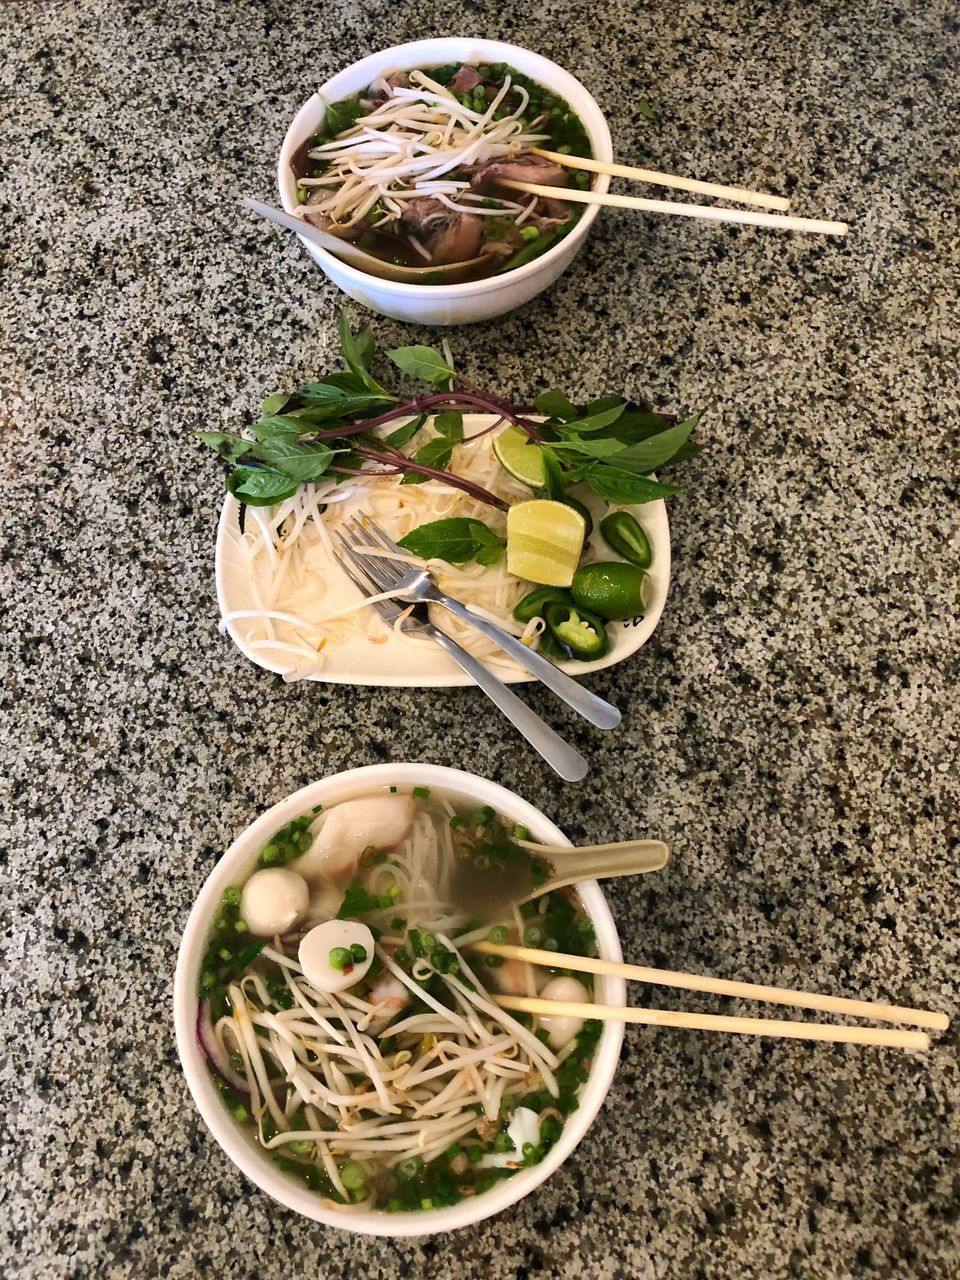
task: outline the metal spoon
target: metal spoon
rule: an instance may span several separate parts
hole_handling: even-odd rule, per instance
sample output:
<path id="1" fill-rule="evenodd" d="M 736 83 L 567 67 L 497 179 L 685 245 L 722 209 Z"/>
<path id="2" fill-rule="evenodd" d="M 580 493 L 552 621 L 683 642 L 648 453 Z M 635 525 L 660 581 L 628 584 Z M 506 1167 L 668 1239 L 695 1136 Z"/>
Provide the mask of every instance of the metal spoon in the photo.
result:
<path id="1" fill-rule="evenodd" d="M 482 256 L 461 262 L 420 267 L 410 267 L 391 263 L 367 253 L 351 242 L 326 232 L 283 210 L 251 198 L 244 198 L 242 203 L 245 207 L 282 227 L 295 231 L 299 235 L 370 275 L 385 279 L 414 283 L 430 284 L 426 277 L 439 274 L 446 276 L 465 272 L 488 261 Z"/>

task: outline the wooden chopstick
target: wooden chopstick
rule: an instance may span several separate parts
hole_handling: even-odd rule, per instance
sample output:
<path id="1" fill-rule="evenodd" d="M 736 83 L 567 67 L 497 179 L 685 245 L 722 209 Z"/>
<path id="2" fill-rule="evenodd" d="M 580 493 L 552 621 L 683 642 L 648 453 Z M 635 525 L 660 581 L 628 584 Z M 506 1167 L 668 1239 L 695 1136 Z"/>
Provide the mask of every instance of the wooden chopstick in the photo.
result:
<path id="1" fill-rule="evenodd" d="M 586 157 L 580 157 L 534 147 L 529 149 L 531 153 L 567 167 L 620 177 L 665 187 L 683 190 L 709 197 L 778 210 L 783 212 L 789 209 L 790 203 L 787 198 L 727 185 L 713 183 Z"/>
<path id="2" fill-rule="evenodd" d="M 563 201 L 614 207 L 622 207 L 669 215 L 690 217 L 719 222 L 752 225 L 777 229 L 827 235 L 845 235 L 849 229 L 846 223 L 820 220 L 670 201 L 661 201 L 631 196 L 548 186 L 499 177 L 498 186 Z"/>
<path id="3" fill-rule="evenodd" d="M 507 944 L 502 945 L 483 941 L 473 944 L 471 950 L 530 963 L 641 982 L 738 998 L 750 999 L 881 1021 L 900 1023 L 940 1031 L 949 1028 L 947 1015 L 933 1011 L 799 991 L 791 989 L 709 977 L 572 955 Z"/>
<path id="4" fill-rule="evenodd" d="M 498 996 L 494 998 L 500 1007 L 513 1011 L 635 1023 L 684 1029 L 821 1041 L 925 1050 L 930 1048 L 929 1036 L 922 1032 L 869 1027 L 852 1027 L 774 1020 L 687 1013 L 676 1011 L 611 1006 L 582 1002 L 568 1002 L 528 997 Z"/>

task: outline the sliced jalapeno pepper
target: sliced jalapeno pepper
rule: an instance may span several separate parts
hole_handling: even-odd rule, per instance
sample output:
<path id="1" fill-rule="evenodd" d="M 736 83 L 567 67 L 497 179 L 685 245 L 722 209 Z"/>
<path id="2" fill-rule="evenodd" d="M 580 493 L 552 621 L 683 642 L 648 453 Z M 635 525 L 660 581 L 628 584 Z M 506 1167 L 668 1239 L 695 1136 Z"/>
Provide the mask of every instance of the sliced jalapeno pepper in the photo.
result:
<path id="1" fill-rule="evenodd" d="M 573 600 L 570 592 L 563 588 L 546 586 L 538 588 L 525 595 L 516 605 L 513 610 L 513 619 L 525 624 L 535 617 L 543 617 L 545 608 L 551 603 L 573 605 Z"/>
<path id="2" fill-rule="evenodd" d="M 547 606 L 545 618 L 550 632 L 560 645 L 570 652 L 572 657 L 585 661 L 595 660 L 604 656 L 609 651 L 609 640 L 605 625 L 598 617 L 574 605 L 553 603 Z"/>
<path id="3" fill-rule="evenodd" d="M 565 661 L 571 658 L 571 651 L 556 640 L 551 632 L 547 627 L 540 636 L 537 647 L 539 653 L 553 661 Z"/>
<path id="4" fill-rule="evenodd" d="M 628 511 L 620 511 L 611 513 L 604 517 L 600 524 L 601 535 L 611 548 L 629 562 L 643 569 L 649 568 L 652 562 L 652 550 L 648 539 L 642 527 L 635 517 Z"/>

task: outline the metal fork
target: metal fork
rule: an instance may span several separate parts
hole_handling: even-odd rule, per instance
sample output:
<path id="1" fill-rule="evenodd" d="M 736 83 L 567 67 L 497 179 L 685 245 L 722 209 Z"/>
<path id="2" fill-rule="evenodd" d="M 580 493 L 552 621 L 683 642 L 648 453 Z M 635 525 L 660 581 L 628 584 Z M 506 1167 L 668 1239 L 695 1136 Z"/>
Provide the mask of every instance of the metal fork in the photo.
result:
<path id="1" fill-rule="evenodd" d="M 587 774 L 588 765 L 584 757 L 566 742 L 504 684 L 465 649 L 429 621 L 425 604 L 415 604 L 413 613 L 401 623 L 401 629 L 425 635 L 439 644 L 475 682 L 555 771 L 567 781 L 579 781 Z M 334 557 L 344 573 L 364 596 L 377 594 L 381 589 L 368 571 L 366 557 L 358 555 L 345 539 L 340 538 L 341 552 L 334 551 Z M 406 608 L 394 600 L 383 600 L 372 605 L 388 625 L 393 626 Z"/>
<path id="2" fill-rule="evenodd" d="M 474 627 L 526 669 L 575 711 L 597 727 L 606 730 L 614 729 L 620 722 L 622 716 L 617 708 L 585 689 L 546 658 L 500 627 L 472 613 L 460 602 L 440 591 L 426 569 L 405 569 L 386 559 L 365 555 L 361 557 L 367 573 L 381 591 L 392 590 L 417 603 L 438 603 Z M 396 544 L 367 516 L 345 523 L 353 545 L 344 534 L 338 534 L 342 545 L 351 549 L 369 544 L 371 535 L 385 550 L 402 556 L 407 554 Z"/>

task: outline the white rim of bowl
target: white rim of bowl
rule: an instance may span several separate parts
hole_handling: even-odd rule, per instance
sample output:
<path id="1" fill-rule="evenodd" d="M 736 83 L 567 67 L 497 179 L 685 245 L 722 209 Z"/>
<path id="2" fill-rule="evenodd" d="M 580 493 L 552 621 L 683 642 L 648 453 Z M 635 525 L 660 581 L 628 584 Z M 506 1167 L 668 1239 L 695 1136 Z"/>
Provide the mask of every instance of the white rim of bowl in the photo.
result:
<path id="1" fill-rule="evenodd" d="M 595 158 L 608 162 L 613 160 L 612 140 L 605 117 L 596 101 L 583 84 L 564 68 L 534 51 L 508 43 L 480 39 L 475 41 L 459 37 L 440 37 L 390 47 L 347 66 L 326 81 L 299 109 L 284 138 L 278 163 L 277 182 L 283 208 L 294 215 L 299 207 L 295 199 L 296 183 L 292 175 L 291 158 L 308 136 L 305 121 L 315 110 L 314 98 L 337 94 L 336 82 L 348 74 L 369 67 L 372 73 L 387 55 L 394 55 L 410 67 L 416 66 L 417 51 L 444 41 L 461 45 L 465 43 L 479 55 L 491 61 L 508 61 L 510 53 L 519 52 L 533 60 L 544 72 L 532 76 L 569 100 L 567 85 L 574 86 L 586 95 L 590 106 L 577 112 L 590 139 Z M 561 250 L 581 241 L 598 215 L 599 205 L 586 205 L 585 211 L 570 232 L 538 258 L 501 276 L 447 285 L 426 285 L 387 280 L 362 271 L 306 239 L 301 240 L 323 263 L 331 263 L 355 283 L 362 284 L 375 280 L 395 295 L 452 298 L 495 292 L 532 275 L 555 259 Z M 609 174 L 596 175 L 595 191 L 607 192 L 610 181 Z M 561 82 L 554 86 L 543 79 L 543 73 Z"/>
<path id="2" fill-rule="evenodd" d="M 232 1161 L 258 1187 L 286 1207 L 323 1224 L 355 1233 L 393 1237 L 424 1236 L 466 1227 L 508 1209 L 549 1178 L 574 1151 L 601 1110 L 616 1073 L 624 1028 L 620 1022 L 605 1022 L 587 1081 L 582 1085 L 579 1108 L 567 1118 L 561 1137 L 538 1165 L 523 1170 L 479 1196 L 442 1209 L 399 1214 L 368 1210 L 360 1213 L 325 1208 L 321 1197 L 274 1168 L 249 1136 L 228 1114 L 213 1084 L 196 1040 L 197 1010 L 196 978 L 214 912 L 224 889 L 254 864 L 259 848 L 281 826 L 317 803 L 344 799 L 373 784 L 429 785 L 487 803 L 526 827 L 541 841 L 570 844 L 564 834 L 539 810 L 508 789 L 474 774 L 444 766 L 408 762 L 357 767 L 317 780 L 275 804 L 248 826 L 231 844 L 207 878 L 191 910 L 180 945 L 174 984 L 174 1017 L 178 1052 L 191 1095 L 211 1134 Z M 606 900 L 595 880 L 580 886 L 582 900 L 595 925 L 599 955 L 614 962 L 622 959 L 619 936 Z M 622 978 L 599 979 L 603 1002 L 619 1006 L 626 1005 L 626 987 Z"/>

